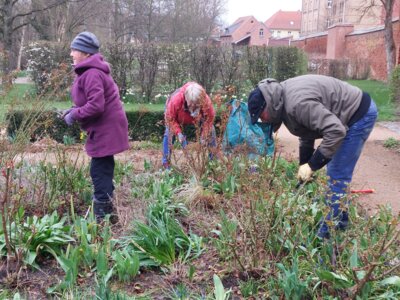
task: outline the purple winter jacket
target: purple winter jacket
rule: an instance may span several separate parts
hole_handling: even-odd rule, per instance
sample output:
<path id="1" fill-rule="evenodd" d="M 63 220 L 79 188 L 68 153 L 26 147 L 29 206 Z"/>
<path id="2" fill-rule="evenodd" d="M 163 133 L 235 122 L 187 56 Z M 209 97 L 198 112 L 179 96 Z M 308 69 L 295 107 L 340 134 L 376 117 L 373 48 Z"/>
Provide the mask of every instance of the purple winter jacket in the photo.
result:
<path id="1" fill-rule="evenodd" d="M 117 154 L 129 148 L 128 139 L 128 122 L 120 98 L 118 88 L 110 74 L 110 67 L 100 54 L 94 54 L 78 64 L 74 68 L 77 75 L 73 84 L 71 94 L 75 108 L 72 117 L 79 122 L 82 129 L 87 132 L 86 148 L 87 154 L 91 157 L 102 157 Z"/>

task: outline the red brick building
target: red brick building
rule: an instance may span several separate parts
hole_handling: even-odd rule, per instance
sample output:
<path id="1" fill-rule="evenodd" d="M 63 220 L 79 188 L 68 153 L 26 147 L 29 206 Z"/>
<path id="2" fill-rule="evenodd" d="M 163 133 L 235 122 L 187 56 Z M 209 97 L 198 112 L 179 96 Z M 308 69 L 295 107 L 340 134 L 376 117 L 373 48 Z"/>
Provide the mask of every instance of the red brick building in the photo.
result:
<path id="1" fill-rule="evenodd" d="M 252 16 L 245 16 L 247 17 L 242 17 L 236 20 L 233 24 L 226 28 L 220 36 L 220 44 L 250 45 L 248 46 L 256 45 L 267 45 L 268 39 L 271 35 L 268 30 L 264 23 L 260 22 Z"/>

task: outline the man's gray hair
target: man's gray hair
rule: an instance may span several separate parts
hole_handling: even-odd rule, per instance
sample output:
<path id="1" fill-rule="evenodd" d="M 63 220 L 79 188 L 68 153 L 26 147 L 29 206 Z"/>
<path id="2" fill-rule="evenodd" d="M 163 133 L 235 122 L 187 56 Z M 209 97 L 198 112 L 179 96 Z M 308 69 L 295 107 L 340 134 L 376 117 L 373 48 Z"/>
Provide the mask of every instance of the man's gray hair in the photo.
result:
<path id="1" fill-rule="evenodd" d="M 192 83 L 186 88 L 185 93 L 185 99 L 187 102 L 198 103 L 201 99 L 202 94 L 206 93 L 205 92 L 204 88 L 198 84 L 196 83 Z"/>

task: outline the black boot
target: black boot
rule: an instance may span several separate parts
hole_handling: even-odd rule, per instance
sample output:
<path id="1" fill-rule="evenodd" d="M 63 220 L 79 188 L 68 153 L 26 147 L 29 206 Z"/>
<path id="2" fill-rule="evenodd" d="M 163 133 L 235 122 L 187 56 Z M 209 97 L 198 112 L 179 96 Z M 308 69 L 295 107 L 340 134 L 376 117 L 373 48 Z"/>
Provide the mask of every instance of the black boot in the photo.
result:
<path id="1" fill-rule="evenodd" d="M 96 222 L 100 224 L 101 223 L 102 223 L 106 215 L 109 214 L 110 216 L 110 224 L 114 224 L 118 222 L 117 217 L 113 212 L 113 206 L 111 198 L 105 201 L 101 201 L 94 198 L 93 201 L 94 214 L 96 219 Z"/>

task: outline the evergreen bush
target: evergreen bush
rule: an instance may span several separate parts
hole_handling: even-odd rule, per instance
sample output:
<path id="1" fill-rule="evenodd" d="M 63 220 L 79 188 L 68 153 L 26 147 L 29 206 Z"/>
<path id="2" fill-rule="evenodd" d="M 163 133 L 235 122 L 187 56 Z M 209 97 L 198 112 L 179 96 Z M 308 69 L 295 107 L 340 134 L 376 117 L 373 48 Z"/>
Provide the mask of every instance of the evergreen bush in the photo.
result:
<path id="1" fill-rule="evenodd" d="M 391 75 L 390 82 L 390 98 L 392 102 L 398 105 L 399 105 L 400 101 L 400 65 L 396 66 Z"/>
<path id="2" fill-rule="evenodd" d="M 39 41 L 29 45 L 25 50 L 28 61 L 28 68 L 29 74 L 35 85 L 35 89 L 38 94 L 45 94 L 55 90 L 60 91 L 58 99 L 64 100 L 69 94 L 69 89 L 72 83 L 71 68 L 70 69 L 71 59 L 69 56 L 69 48 L 63 44 L 59 43 L 44 41 Z"/>
<path id="3" fill-rule="evenodd" d="M 130 139 L 135 141 L 146 140 L 157 142 L 161 142 L 165 130 L 164 121 L 164 111 L 126 111 L 128 121 L 129 133 Z M 36 122 L 39 124 L 33 133 L 30 138 L 31 142 L 37 141 L 44 137 L 48 137 L 60 143 L 65 143 L 66 137 L 77 142 L 82 141 L 81 131 L 77 122 L 72 126 L 67 126 L 63 120 L 58 115 L 55 111 L 42 112 Z M 14 111 L 7 114 L 6 118 L 7 122 L 7 133 L 11 140 L 12 140 L 18 130 L 27 123 L 25 118 L 29 116 L 36 115 L 31 112 L 25 111 Z M 196 132 L 195 126 L 185 126 L 183 131 L 189 140 L 195 140 Z M 220 117 L 217 115 L 215 122 L 217 125 L 220 121 Z M 217 133 L 219 128 L 216 125 Z"/>

